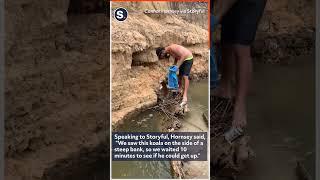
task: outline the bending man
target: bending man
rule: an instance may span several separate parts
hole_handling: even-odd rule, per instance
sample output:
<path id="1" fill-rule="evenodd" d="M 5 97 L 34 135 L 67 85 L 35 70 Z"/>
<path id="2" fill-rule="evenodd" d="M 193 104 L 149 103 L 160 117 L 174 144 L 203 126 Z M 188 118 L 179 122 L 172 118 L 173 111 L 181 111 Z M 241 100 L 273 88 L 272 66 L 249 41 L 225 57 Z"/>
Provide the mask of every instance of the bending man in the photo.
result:
<path id="1" fill-rule="evenodd" d="M 184 81 L 183 98 L 182 103 L 183 105 L 187 104 L 187 94 L 189 86 L 189 78 L 191 70 L 193 63 L 193 56 L 191 51 L 184 47 L 180 45 L 174 44 L 169 45 L 171 46 L 164 47 L 160 47 L 156 49 L 156 53 L 159 59 L 163 59 L 168 58 L 171 56 L 175 59 L 175 63 L 173 63 L 179 67 L 179 87 L 180 91 L 182 87 L 182 80 Z"/>

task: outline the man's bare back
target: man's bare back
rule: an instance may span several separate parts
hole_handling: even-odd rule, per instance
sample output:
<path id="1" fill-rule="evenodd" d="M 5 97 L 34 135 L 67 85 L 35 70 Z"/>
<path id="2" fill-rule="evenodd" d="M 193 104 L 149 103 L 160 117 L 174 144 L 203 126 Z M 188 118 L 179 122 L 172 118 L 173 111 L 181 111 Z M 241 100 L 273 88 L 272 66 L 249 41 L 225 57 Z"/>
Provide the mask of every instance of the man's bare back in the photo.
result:
<path id="1" fill-rule="evenodd" d="M 178 61 L 183 62 L 183 61 L 191 56 L 192 56 L 192 52 L 186 48 L 180 45 L 175 44 L 171 44 L 171 45 L 165 48 L 165 51 L 175 58 Z"/>

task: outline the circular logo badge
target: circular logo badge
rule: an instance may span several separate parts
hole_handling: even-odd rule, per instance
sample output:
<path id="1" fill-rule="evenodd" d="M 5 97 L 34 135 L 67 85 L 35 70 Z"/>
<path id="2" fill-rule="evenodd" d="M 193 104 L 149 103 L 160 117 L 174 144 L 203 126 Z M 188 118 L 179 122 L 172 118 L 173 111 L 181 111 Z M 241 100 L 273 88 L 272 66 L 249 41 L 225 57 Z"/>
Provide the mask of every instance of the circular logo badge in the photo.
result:
<path id="1" fill-rule="evenodd" d="M 125 21 L 127 19 L 128 15 L 128 11 L 124 8 L 117 8 L 115 11 L 114 15 L 117 20 L 120 21 Z"/>

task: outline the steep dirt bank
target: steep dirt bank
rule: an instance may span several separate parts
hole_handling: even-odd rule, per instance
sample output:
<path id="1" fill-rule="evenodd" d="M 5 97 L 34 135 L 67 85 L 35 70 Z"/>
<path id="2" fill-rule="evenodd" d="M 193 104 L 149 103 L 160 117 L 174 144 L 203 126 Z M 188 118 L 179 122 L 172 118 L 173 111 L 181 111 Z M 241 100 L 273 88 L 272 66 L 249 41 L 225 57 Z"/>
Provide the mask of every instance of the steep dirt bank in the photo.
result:
<path id="1" fill-rule="evenodd" d="M 256 59 L 261 59 L 266 62 L 273 63 L 290 63 L 289 61 L 290 57 L 306 54 L 310 54 L 315 48 L 315 0 L 295 0 L 291 1 L 287 0 L 270 0 L 268 2 L 256 36 L 256 40 L 253 47 L 253 53 Z"/>
<path id="2" fill-rule="evenodd" d="M 171 62 L 159 61 L 155 53 L 155 48 L 161 46 L 166 46 L 172 43 L 180 44 L 190 49 L 194 55 L 194 62 L 192 72 L 194 79 L 198 76 L 208 74 L 208 31 L 195 24 L 190 23 L 175 15 L 146 15 L 141 11 L 134 10 L 134 7 L 139 6 L 140 9 L 142 4 L 130 3 L 129 16 L 125 22 L 119 22 L 114 19 L 112 21 L 112 72 L 112 122 L 115 124 L 137 110 L 155 104 L 157 100 L 156 90 L 159 86 L 159 81 L 163 79 L 166 75 L 168 66 L 173 63 L 171 58 Z M 144 9 L 166 8 L 167 3 L 142 3 Z M 121 4 L 113 3 L 113 7 L 121 6 L 126 8 L 125 4 Z"/>
<path id="3" fill-rule="evenodd" d="M 106 94 L 108 94 L 108 66 L 109 26 L 107 22 L 108 18 L 104 13 L 97 14 L 97 7 L 85 5 L 83 1 L 79 1 L 76 8 L 72 2 L 62 0 L 50 1 L 25 1 L 6 1 L 6 51 L 5 68 L 6 72 L 5 93 L 6 97 L 5 108 L 5 138 L 6 166 L 5 172 L 7 180 L 36 179 L 48 179 L 55 176 L 51 168 L 60 165 L 59 171 L 69 171 L 79 165 L 71 162 L 85 162 L 77 159 L 77 157 L 83 160 L 92 153 L 99 152 L 100 143 L 109 146 L 105 131 L 108 121 L 108 100 Z M 66 163 L 62 167 L 61 163 L 64 159 Z M 86 163 L 93 162 L 94 158 Z M 100 154 L 100 158 L 105 155 Z M 63 179 L 60 175 L 58 179 Z"/>
<path id="4" fill-rule="evenodd" d="M 255 41 L 253 44 L 253 48 L 252 52 L 254 60 L 269 63 L 290 63 L 290 57 L 313 53 L 315 46 L 315 0 L 268 0 L 264 13 L 258 28 Z M 215 34 L 216 39 L 220 39 L 218 30 Z"/>

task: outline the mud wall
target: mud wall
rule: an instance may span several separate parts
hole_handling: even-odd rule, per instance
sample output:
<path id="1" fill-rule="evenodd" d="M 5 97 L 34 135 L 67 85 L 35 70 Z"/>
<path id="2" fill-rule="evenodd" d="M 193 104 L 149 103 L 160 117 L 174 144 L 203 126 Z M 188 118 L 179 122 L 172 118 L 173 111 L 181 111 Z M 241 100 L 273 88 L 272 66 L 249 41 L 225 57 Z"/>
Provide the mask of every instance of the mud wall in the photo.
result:
<path id="1" fill-rule="evenodd" d="M 268 0 L 266 7 L 258 28 L 255 41 L 253 44 L 253 50 L 252 52 L 254 60 L 269 63 L 290 63 L 291 56 L 298 56 L 300 55 L 314 53 L 315 43 L 315 0 Z M 217 43 L 220 38 L 220 27 L 214 34 Z"/>
<path id="2" fill-rule="evenodd" d="M 290 63 L 290 57 L 305 54 L 313 53 L 315 45 L 315 0 L 268 0 L 267 5 L 262 19 L 257 34 L 253 53 L 257 60 L 262 60 L 269 63 Z"/>
<path id="3" fill-rule="evenodd" d="M 179 14 L 179 18 L 180 17 L 184 20 L 195 25 L 200 26 L 204 29 L 208 29 L 208 8 L 209 8 L 207 3 L 201 2 L 152 2 L 146 3 L 126 2 L 121 2 L 121 6 L 126 7 L 129 11 L 138 12 L 142 12 L 145 10 L 198 10 L 203 10 L 200 14 L 192 13 L 183 13 Z M 156 14 L 151 15 L 149 16 L 161 18 L 161 16 Z M 118 3 L 113 3 L 113 7 L 119 7 Z"/>
<path id="4" fill-rule="evenodd" d="M 70 154 L 77 154 L 80 149 L 97 145 L 106 139 L 104 129 L 108 121 L 108 101 L 107 97 L 109 85 L 108 48 L 108 33 L 109 26 L 100 1 L 81 0 L 77 1 L 59 0 L 51 1 L 47 0 L 37 1 L 33 0 L 11 1 L 7 0 L 5 4 L 6 38 L 6 57 L 5 66 L 6 72 L 5 93 L 6 97 L 5 112 L 5 127 L 6 175 L 7 179 L 41 179 L 46 171 L 51 174 L 50 167 L 54 167 L 60 159 L 69 159 Z M 142 16 L 151 22 L 137 30 L 130 31 L 126 29 L 125 37 L 119 32 L 119 37 L 128 42 L 113 52 L 118 61 L 114 62 L 112 72 L 115 83 L 114 91 L 128 89 L 122 94 L 115 94 L 115 98 L 121 99 L 126 96 L 126 101 L 114 100 L 114 110 L 122 109 L 129 113 L 132 105 L 151 103 L 155 101 L 156 97 L 153 91 L 143 91 L 149 87 L 156 88 L 155 84 L 150 84 L 144 78 L 153 78 L 154 82 L 162 77 L 166 70 L 159 70 L 168 65 L 163 62 L 154 61 L 152 51 L 154 47 L 168 43 L 173 39 L 193 50 L 200 65 L 194 65 L 195 72 L 205 72 L 202 65 L 207 65 L 206 52 L 203 48 L 207 42 L 202 38 L 206 35 L 203 29 L 194 27 L 180 19 L 168 20 L 161 23 L 156 23 L 157 17 Z M 276 61 L 287 58 L 291 54 L 310 52 L 314 46 L 315 4 L 314 0 L 270 0 L 258 31 L 255 47 L 255 56 Z M 175 23 L 192 27 L 188 34 L 173 35 L 180 29 L 174 29 Z M 137 25 L 141 25 L 137 18 L 130 19 Z M 169 29 L 164 28 L 164 24 L 168 24 L 175 22 Z M 135 93 L 142 95 L 137 98 L 129 95 Z M 165 41 L 161 43 L 157 40 L 153 42 L 154 37 Z M 150 7 L 162 7 L 151 3 Z M 149 32 L 158 32 L 148 36 Z M 167 4 L 163 8 L 172 7 Z M 195 19 L 196 23 L 203 20 Z M 146 60 L 145 56 L 152 58 Z"/>
<path id="5" fill-rule="evenodd" d="M 208 13 L 208 9 L 209 7 L 207 3 L 195 2 L 171 2 L 170 4 L 170 8 L 177 10 L 181 10 L 186 9 L 190 10 L 195 9 L 199 10 L 199 9 L 203 10 L 203 12 L 207 14 Z M 201 16 L 190 13 L 186 14 L 181 14 L 181 17 L 188 22 L 200 26 L 205 29 L 208 29 L 208 16 Z"/>
<path id="6" fill-rule="evenodd" d="M 109 85 L 108 70 L 109 26 L 107 22 L 108 18 L 99 8 L 88 8 L 93 1 L 82 0 L 77 2 L 78 4 L 71 3 L 67 0 L 41 1 L 28 0 L 18 1 L 5 1 L 6 39 L 5 80 L 5 131 L 6 179 L 42 179 L 45 170 L 55 165 L 56 161 L 67 158 L 71 155 L 78 154 L 82 148 L 93 147 L 103 142 L 106 144 L 105 130 L 108 122 L 108 101 L 107 97 Z"/>

